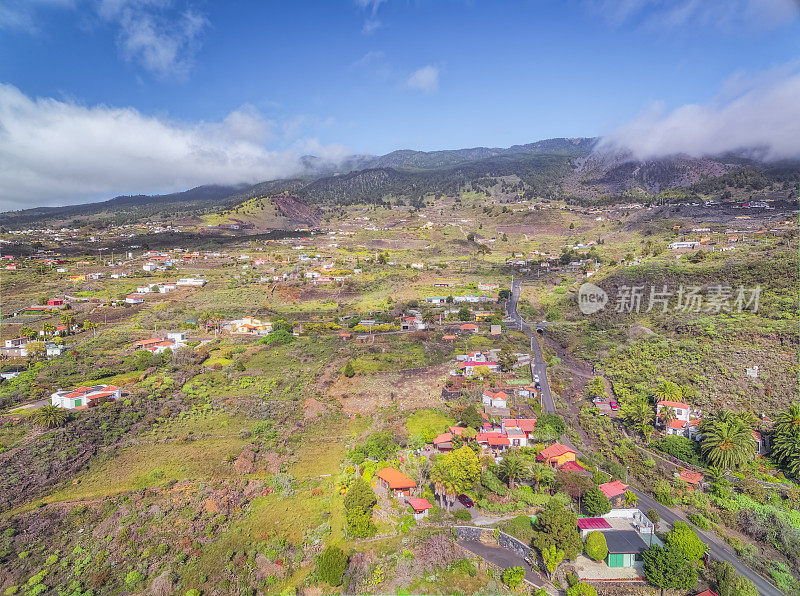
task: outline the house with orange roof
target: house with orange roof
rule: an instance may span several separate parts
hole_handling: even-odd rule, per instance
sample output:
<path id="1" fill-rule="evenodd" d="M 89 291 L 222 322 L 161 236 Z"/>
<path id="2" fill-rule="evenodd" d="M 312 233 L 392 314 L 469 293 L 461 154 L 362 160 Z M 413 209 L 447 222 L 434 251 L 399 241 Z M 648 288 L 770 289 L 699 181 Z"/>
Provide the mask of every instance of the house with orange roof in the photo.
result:
<path id="1" fill-rule="evenodd" d="M 378 471 L 373 477 L 372 486 L 385 494 L 389 496 L 402 496 L 409 497 L 413 489 L 417 487 L 416 482 L 394 468 L 386 467 Z"/>
<path id="2" fill-rule="evenodd" d="M 453 435 L 449 432 L 447 433 L 442 433 L 433 439 L 433 444 L 439 451 L 444 452 L 451 451 L 453 448 Z"/>
<path id="3" fill-rule="evenodd" d="M 506 451 L 511 444 L 510 440 L 504 433 L 495 431 L 478 433 L 475 438 L 476 442 L 489 450 L 496 455 L 500 454 Z"/>
<path id="4" fill-rule="evenodd" d="M 508 407 L 508 394 L 503 391 L 493 391 L 487 388 L 482 395 L 482 402 L 485 407 L 506 408 Z"/>
<path id="5" fill-rule="evenodd" d="M 461 331 L 476 333 L 478 332 L 479 328 L 477 324 L 473 323 L 465 323 L 460 326 L 459 329 Z"/>
<path id="6" fill-rule="evenodd" d="M 121 389 L 113 385 L 95 385 L 93 386 L 83 386 L 67 391 L 56 391 L 51 396 L 51 404 L 66 409 L 82 409 L 99 405 L 108 401 L 114 401 L 120 399 L 121 395 Z"/>
<path id="7" fill-rule="evenodd" d="M 592 477 L 592 472 L 586 468 L 576 461 L 568 461 L 562 465 L 558 468 L 559 470 L 576 474 L 581 476 L 588 477 Z"/>
<path id="8" fill-rule="evenodd" d="M 702 418 L 702 410 L 695 408 L 684 402 L 669 400 L 662 400 L 657 402 L 656 407 L 656 421 L 664 430 L 666 434 L 675 435 L 686 436 L 690 438 L 697 433 L 697 428 Z"/>
<path id="9" fill-rule="evenodd" d="M 560 443 L 555 443 L 542 450 L 537 456 L 537 459 L 553 467 L 559 467 L 570 461 L 576 461 L 576 452 L 572 449 Z"/>
<path id="10" fill-rule="evenodd" d="M 707 589 L 702 592 L 696 595 L 697 596 L 719 596 L 717 593 L 710 589 Z"/>
<path id="11" fill-rule="evenodd" d="M 610 501 L 613 507 L 621 507 L 624 503 L 624 495 L 629 486 L 617 480 L 598 485 L 598 488 Z"/>
<path id="12" fill-rule="evenodd" d="M 426 516 L 428 512 L 433 506 L 426 498 L 417 498 L 411 497 L 406 499 L 406 501 L 413 511 L 414 520 L 420 520 Z"/>
<path id="13" fill-rule="evenodd" d="M 501 420 L 501 427 L 504 432 L 510 429 L 518 429 L 525 434 L 526 439 L 530 438 L 530 434 L 535 431 L 536 423 L 537 418 L 528 418 L 518 419 L 506 418 Z"/>

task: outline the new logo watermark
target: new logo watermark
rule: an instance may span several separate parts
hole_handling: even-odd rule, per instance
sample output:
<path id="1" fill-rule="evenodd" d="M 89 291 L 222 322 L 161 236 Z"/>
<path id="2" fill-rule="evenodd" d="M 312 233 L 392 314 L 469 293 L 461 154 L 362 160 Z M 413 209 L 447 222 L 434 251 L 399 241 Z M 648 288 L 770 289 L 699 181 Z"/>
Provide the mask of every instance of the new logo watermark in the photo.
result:
<path id="1" fill-rule="evenodd" d="M 579 289 L 578 294 L 578 303 L 580 311 L 584 314 L 592 314 L 603 309 L 608 301 L 608 295 L 603 289 L 591 283 L 583 283 Z"/>
<path id="2" fill-rule="evenodd" d="M 758 311 L 761 287 L 747 288 L 743 286 L 736 288 L 722 284 L 716 284 L 705 287 L 680 285 L 676 289 L 666 285 L 658 286 L 629 286 L 623 285 L 616 288 L 613 297 L 614 311 L 619 313 L 662 312 L 704 313 L 741 312 L 748 310 L 754 313 Z M 605 308 L 608 303 L 612 301 L 605 290 L 591 283 L 584 283 L 578 290 L 578 305 L 581 312 L 587 315 L 595 313 Z"/>

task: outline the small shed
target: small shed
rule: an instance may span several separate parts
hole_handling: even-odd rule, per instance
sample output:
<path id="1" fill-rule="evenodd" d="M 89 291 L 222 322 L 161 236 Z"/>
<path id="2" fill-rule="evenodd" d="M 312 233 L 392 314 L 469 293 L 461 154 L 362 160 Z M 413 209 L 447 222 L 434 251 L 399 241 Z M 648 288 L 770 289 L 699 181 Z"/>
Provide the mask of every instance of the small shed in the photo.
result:
<path id="1" fill-rule="evenodd" d="M 635 562 L 641 560 L 642 554 L 648 547 L 638 532 L 631 530 L 624 530 L 622 531 L 614 531 L 604 532 L 608 548 L 608 554 L 606 558 L 606 564 L 610 567 L 614 568 L 627 567 L 633 567 Z"/>

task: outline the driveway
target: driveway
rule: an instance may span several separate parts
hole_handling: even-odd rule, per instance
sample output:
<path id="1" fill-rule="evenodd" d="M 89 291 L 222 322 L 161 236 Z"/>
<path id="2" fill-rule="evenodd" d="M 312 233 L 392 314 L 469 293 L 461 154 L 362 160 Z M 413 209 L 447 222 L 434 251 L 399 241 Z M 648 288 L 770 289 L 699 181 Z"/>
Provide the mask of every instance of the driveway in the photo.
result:
<path id="1" fill-rule="evenodd" d="M 490 546 L 478 541 L 459 539 L 458 544 L 467 550 L 504 569 L 506 569 L 516 566 L 523 567 L 526 571 L 526 579 L 538 588 L 542 587 L 546 582 L 544 578 L 535 570 L 530 567 L 520 555 L 508 549 L 498 546 Z"/>

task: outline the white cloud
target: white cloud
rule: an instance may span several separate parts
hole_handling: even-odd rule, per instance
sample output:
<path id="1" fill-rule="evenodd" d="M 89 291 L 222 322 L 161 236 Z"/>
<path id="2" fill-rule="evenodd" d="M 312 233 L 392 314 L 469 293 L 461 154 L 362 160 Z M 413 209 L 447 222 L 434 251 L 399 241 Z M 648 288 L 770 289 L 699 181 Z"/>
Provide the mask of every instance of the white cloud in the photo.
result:
<path id="1" fill-rule="evenodd" d="M 37 33 L 39 29 L 37 23 L 36 13 L 38 9 L 45 8 L 74 9 L 74 0 L 3 0 L 0 3 L 0 29 L 19 29 L 27 31 L 30 33 Z"/>
<path id="2" fill-rule="evenodd" d="M 687 26 L 699 28 L 716 27 L 735 29 L 770 29 L 789 24 L 800 17 L 800 3 L 795 0 L 585 0 L 591 11 L 601 14 L 607 21 L 616 26 L 632 22 L 638 23 L 647 28 L 660 31 Z"/>
<path id="3" fill-rule="evenodd" d="M 99 0 L 98 13 L 102 19 L 119 27 L 118 44 L 124 58 L 137 63 L 160 78 L 176 77 L 180 79 L 185 78 L 191 70 L 201 35 L 208 25 L 207 19 L 202 15 L 189 10 L 177 13 L 174 9 L 170 0 Z"/>
<path id="4" fill-rule="evenodd" d="M 367 13 L 362 28 L 362 33 L 369 35 L 378 29 L 382 28 L 383 24 L 378 17 L 379 6 L 388 0 L 355 0 L 359 7 Z"/>
<path id="5" fill-rule="evenodd" d="M 295 139 L 288 149 L 273 151 L 264 147 L 282 127 L 262 118 L 254 108 L 246 106 L 231 113 L 219 123 L 180 123 L 145 115 L 132 108 L 90 107 L 50 98 L 30 98 L 13 86 L 0 84 L 0 209 L 6 210 L 107 198 L 119 194 L 170 192 L 203 184 L 253 182 L 290 176 L 300 171 L 299 155 L 310 151 L 333 162 L 346 154 L 346 149 L 338 145 L 324 146 L 314 139 Z"/>
<path id="6" fill-rule="evenodd" d="M 728 81 L 716 99 L 706 104 L 691 104 L 666 112 L 661 104 L 653 104 L 630 123 L 606 136 L 601 145 L 625 148 L 641 159 L 681 153 L 693 156 L 710 155 L 742 150 L 756 150 L 765 159 L 800 158 L 800 64 L 793 63 L 752 78 L 736 75 Z"/>
<path id="7" fill-rule="evenodd" d="M 432 65 L 428 65 L 415 70 L 406 80 L 406 86 L 412 89 L 419 90 L 428 93 L 434 92 L 438 89 L 440 72 L 438 68 Z"/>
<path id="8" fill-rule="evenodd" d="M 186 78 L 193 66 L 195 54 L 199 48 L 202 35 L 210 24 L 204 15 L 189 9 L 182 10 L 175 0 L 0 0 L 0 28 L 16 29 L 35 34 L 39 32 L 39 11 L 44 9 L 83 10 L 84 5 L 89 5 L 87 12 L 100 22 L 109 25 L 117 31 L 117 42 L 120 53 L 125 60 L 136 63 L 159 78 L 180 80 Z"/>

